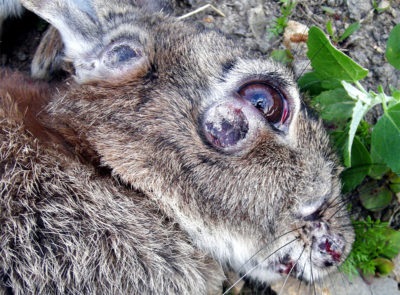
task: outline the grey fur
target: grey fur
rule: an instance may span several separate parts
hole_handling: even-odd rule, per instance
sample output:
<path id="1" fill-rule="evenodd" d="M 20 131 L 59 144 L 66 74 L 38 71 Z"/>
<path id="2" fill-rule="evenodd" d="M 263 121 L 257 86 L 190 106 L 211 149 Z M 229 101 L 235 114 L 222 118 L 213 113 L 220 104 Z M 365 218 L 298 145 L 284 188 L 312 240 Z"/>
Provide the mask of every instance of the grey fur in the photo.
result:
<path id="1" fill-rule="evenodd" d="M 108 5 L 101 1 L 90 1 L 94 12 L 83 14 L 78 7 L 63 1 L 24 1 L 24 6 L 51 22 L 60 32 L 66 47 L 66 57 L 74 65 L 77 83 L 68 79 L 64 84 L 39 93 L 38 97 L 49 98 L 37 114 L 32 107 L 22 108 L 23 93 L 0 84 L 2 98 L 1 121 L 1 213 L 0 285 L 16 294 L 93 294 L 201 294 L 219 292 L 224 277 L 221 267 L 239 272 L 268 283 L 280 276 L 277 268 L 288 254 L 301 256 L 298 262 L 306 270 L 296 275 L 313 282 L 336 268 L 349 253 L 353 237 L 346 211 L 340 196 L 339 166 L 321 122 L 311 117 L 301 107 L 300 98 L 291 74 L 280 66 L 268 60 L 254 60 L 243 55 L 242 50 L 217 33 L 200 29 L 162 14 L 130 7 Z M 256 132 L 239 151 L 224 152 L 207 142 L 202 125 L 208 110 L 217 104 L 233 101 L 239 87 L 250 80 L 265 81 L 285 94 L 289 99 L 290 115 L 288 130 L 278 132 L 262 119 L 254 124 Z M 316 245 L 311 234 L 319 225 L 323 225 L 317 236 L 346 243 L 338 261 L 329 266 L 322 265 L 327 256 L 323 251 L 313 259 L 311 250 Z M 309 208 L 324 207 L 322 216 L 307 220 Z M 120 59 L 106 59 L 122 48 L 130 54 Z M 27 125 L 27 117 L 32 113 L 38 129 Z"/>
<path id="2" fill-rule="evenodd" d="M 0 0 L 0 36 L 1 38 L 2 30 L 2 26 L 4 21 L 9 17 L 17 17 L 21 15 L 23 11 L 23 8 L 19 0 Z"/>

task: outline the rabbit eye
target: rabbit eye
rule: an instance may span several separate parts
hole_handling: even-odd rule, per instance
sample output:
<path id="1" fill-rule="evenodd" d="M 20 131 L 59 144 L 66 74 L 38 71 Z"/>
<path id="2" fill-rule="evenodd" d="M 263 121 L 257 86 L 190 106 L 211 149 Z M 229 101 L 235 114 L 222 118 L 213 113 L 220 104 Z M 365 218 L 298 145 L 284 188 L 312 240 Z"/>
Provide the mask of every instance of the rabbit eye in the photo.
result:
<path id="1" fill-rule="evenodd" d="M 288 117 L 289 113 L 287 100 L 284 97 L 281 92 L 267 84 L 262 83 L 258 82 L 254 82 L 245 85 L 239 89 L 238 94 L 244 99 L 249 101 L 254 107 L 258 109 L 269 122 L 279 129 L 278 125 L 284 124 Z"/>
<path id="2" fill-rule="evenodd" d="M 128 45 L 122 44 L 124 45 L 119 45 L 115 46 L 110 50 L 107 53 L 106 64 L 111 67 L 117 67 L 122 64 L 128 62 L 133 59 L 141 56 L 141 55 L 140 51 L 135 50 L 131 47 Z"/>

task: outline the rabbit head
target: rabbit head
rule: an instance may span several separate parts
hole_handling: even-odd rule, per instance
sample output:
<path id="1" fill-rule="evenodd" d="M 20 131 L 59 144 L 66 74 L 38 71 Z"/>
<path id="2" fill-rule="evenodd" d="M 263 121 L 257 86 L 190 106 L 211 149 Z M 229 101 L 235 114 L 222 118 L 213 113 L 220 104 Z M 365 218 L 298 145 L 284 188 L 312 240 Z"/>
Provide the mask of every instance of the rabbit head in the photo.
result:
<path id="1" fill-rule="evenodd" d="M 201 29 L 170 17 L 133 6 L 103 1 L 35 1 L 23 0 L 24 6 L 48 21 L 58 29 L 64 42 L 66 59 L 74 65 L 76 82 L 55 96 L 48 108 L 47 124 L 60 133 L 75 151 L 84 150 L 93 162 L 110 168 L 112 174 L 129 186 L 144 193 L 187 232 L 194 245 L 210 254 L 223 265 L 262 281 L 270 282 L 288 273 L 308 281 L 314 281 L 333 270 L 345 259 L 350 250 L 353 239 L 345 204 L 340 194 L 339 167 L 321 122 L 310 115 L 302 105 L 298 90 L 290 72 L 270 60 L 256 60 L 246 56 L 243 51 L 218 33 Z"/>

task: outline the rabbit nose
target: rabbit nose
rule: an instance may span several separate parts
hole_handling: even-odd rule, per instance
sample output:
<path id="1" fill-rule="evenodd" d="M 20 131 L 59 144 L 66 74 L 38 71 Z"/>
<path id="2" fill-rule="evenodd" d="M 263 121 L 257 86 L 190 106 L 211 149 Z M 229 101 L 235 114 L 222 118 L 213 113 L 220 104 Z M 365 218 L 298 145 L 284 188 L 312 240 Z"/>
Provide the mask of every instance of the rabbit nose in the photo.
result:
<path id="1" fill-rule="evenodd" d="M 322 239 L 318 242 L 317 247 L 321 254 L 323 254 L 327 256 L 330 256 L 334 262 L 340 262 L 340 259 L 344 249 L 344 245 L 341 246 L 333 240 L 330 236 L 327 235 L 322 237 Z"/>
<path id="2" fill-rule="evenodd" d="M 344 238 L 341 234 L 333 233 L 325 222 L 320 222 L 316 221 L 308 225 L 310 231 L 309 233 L 312 237 L 312 258 L 314 263 L 322 267 L 328 267 L 339 264 L 341 261 L 342 256 L 345 250 L 345 245 L 346 243 Z"/>

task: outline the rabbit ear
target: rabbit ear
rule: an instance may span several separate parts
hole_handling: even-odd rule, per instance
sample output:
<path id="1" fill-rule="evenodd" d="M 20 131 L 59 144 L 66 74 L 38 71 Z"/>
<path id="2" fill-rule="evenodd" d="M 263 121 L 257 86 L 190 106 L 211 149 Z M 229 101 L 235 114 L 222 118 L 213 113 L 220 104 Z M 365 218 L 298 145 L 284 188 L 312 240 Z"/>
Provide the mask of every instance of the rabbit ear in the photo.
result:
<path id="1" fill-rule="evenodd" d="M 133 2 L 136 6 L 149 12 L 161 12 L 166 13 L 168 14 L 172 12 L 173 8 L 173 1 L 169 0 L 151 0 L 153 1 L 145 0 L 133 0 Z M 127 0 L 128 2 L 132 2 L 132 0 Z"/>
<path id="2" fill-rule="evenodd" d="M 143 66 L 147 66 L 147 59 L 144 55 L 144 49 L 142 43 L 144 39 L 142 30 L 134 27 L 135 15 L 133 6 L 123 10 L 129 17 L 122 18 L 129 26 L 129 30 L 122 30 L 112 25 L 119 22 L 105 19 L 110 15 L 118 17 L 114 10 L 120 8 L 103 1 L 95 0 L 21 0 L 24 6 L 52 24 L 60 33 L 65 49 L 65 58 L 73 63 L 75 70 L 75 78 L 78 83 L 90 83 L 103 81 L 110 83 L 126 79 L 127 74 L 142 72 Z"/>
<path id="3" fill-rule="evenodd" d="M 21 0 L 24 6 L 50 23 L 58 29 L 61 35 L 69 57 L 73 58 L 82 55 L 88 50 L 88 44 L 91 48 L 101 33 L 98 29 L 99 27 L 96 12 L 89 1 L 77 0 L 25 0 Z"/>

